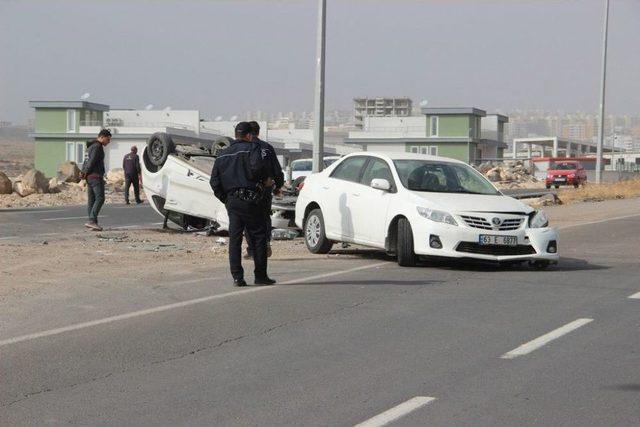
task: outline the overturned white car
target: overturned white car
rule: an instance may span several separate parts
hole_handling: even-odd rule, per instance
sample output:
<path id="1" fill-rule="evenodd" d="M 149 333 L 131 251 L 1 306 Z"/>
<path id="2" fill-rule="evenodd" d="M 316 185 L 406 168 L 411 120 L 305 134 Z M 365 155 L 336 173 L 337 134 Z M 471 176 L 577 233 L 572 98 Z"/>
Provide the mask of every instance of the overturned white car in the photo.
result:
<path id="1" fill-rule="evenodd" d="M 169 220 L 186 230 L 204 230 L 215 231 L 228 229 L 228 216 L 224 205 L 214 195 L 210 185 L 210 174 L 218 152 L 230 145 L 232 138 L 211 134 L 199 134 L 177 131 L 169 133 L 155 133 L 149 139 L 142 155 L 141 164 L 144 192 L 154 210 L 165 219 L 165 228 Z M 294 225 L 295 198 L 286 197 L 281 200 L 274 200 L 272 222 L 273 228 L 284 228 Z"/>

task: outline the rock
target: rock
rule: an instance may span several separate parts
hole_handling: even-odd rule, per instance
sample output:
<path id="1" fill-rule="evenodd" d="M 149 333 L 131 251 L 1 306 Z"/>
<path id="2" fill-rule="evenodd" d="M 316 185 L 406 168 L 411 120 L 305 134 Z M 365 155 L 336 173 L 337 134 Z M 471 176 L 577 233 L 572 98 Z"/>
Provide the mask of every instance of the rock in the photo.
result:
<path id="1" fill-rule="evenodd" d="M 490 162 L 484 162 L 479 165 L 477 169 L 482 173 L 484 174 L 493 168 L 495 168 L 494 167 L 493 163 L 489 161 Z"/>
<path id="2" fill-rule="evenodd" d="M 4 172 L 0 172 L 0 194 L 11 194 L 13 191 L 13 185 L 11 181 Z"/>
<path id="3" fill-rule="evenodd" d="M 563 204 L 562 202 L 556 194 L 546 194 L 540 198 L 540 203 L 542 206 L 546 206 L 559 205 Z"/>
<path id="4" fill-rule="evenodd" d="M 500 181 L 501 177 L 500 175 L 500 171 L 496 168 L 490 170 L 485 174 L 490 181 L 495 182 Z"/>
<path id="5" fill-rule="evenodd" d="M 57 173 L 57 177 L 59 181 L 64 182 L 72 182 L 76 183 L 80 182 L 80 170 L 75 162 L 71 161 L 67 161 L 59 165 Z"/>
<path id="6" fill-rule="evenodd" d="M 17 179 L 13 186 L 14 191 L 22 197 L 25 197 L 32 194 L 40 194 L 47 193 L 49 189 L 49 182 L 42 172 L 35 169 L 31 169 Z"/>
<path id="7" fill-rule="evenodd" d="M 500 171 L 500 180 L 503 181 L 513 181 L 515 178 L 514 174 L 513 174 L 507 170 L 503 169 L 501 170 Z"/>
<path id="8" fill-rule="evenodd" d="M 116 168 L 118 169 L 113 169 L 108 172 L 106 176 L 107 184 L 123 185 L 125 180 L 124 171 L 122 168 Z"/>
<path id="9" fill-rule="evenodd" d="M 61 182 L 55 177 L 54 177 L 50 179 L 48 184 L 49 188 L 49 193 L 57 193 L 61 192 L 62 188 L 61 187 Z"/>

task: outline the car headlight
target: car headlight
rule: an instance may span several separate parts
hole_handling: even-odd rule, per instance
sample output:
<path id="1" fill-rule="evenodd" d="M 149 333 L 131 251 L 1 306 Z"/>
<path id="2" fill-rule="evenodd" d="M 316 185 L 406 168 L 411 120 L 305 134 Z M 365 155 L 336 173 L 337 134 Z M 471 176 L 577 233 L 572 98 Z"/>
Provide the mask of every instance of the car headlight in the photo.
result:
<path id="1" fill-rule="evenodd" d="M 549 219 L 547 215 L 544 211 L 540 210 L 541 211 L 536 211 L 533 216 L 530 217 L 529 224 L 530 228 L 543 228 L 548 226 L 549 224 Z"/>
<path id="2" fill-rule="evenodd" d="M 571 178 L 574 178 L 576 175 L 573 173 L 572 173 L 568 175 L 570 179 Z"/>
<path id="3" fill-rule="evenodd" d="M 456 226 L 458 225 L 453 216 L 446 212 L 427 208 L 418 206 L 417 210 L 420 215 L 435 222 L 445 223 Z"/>

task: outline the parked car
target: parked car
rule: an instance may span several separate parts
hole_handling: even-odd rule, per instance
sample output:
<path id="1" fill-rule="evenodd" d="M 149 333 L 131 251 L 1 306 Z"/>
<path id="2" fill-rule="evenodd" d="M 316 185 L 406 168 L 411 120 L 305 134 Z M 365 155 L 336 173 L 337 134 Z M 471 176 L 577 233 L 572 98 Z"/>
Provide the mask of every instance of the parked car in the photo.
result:
<path id="1" fill-rule="evenodd" d="M 153 209 L 167 221 L 172 221 L 184 229 L 199 230 L 203 229 L 216 230 L 227 230 L 229 221 L 225 205 L 215 197 L 210 185 L 210 174 L 218 152 L 230 144 L 230 138 L 219 137 L 210 141 L 163 133 L 156 133 L 149 138 L 141 159 L 141 167 L 143 179 L 143 189 Z M 273 207 L 272 224 L 275 228 L 285 228 L 294 225 L 294 197 L 274 199 Z"/>
<path id="2" fill-rule="evenodd" d="M 431 256 L 457 258 L 471 258 L 509 263 L 528 261 L 536 268 L 543 268 L 558 261 L 558 234 L 551 228 L 546 214 L 500 192 L 483 176 L 467 164 L 453 159 L 409 153 L 379 154 L 369 152 L 350 154 L 320 173 L 308 176 L 298 198 L 295 219 L 297 225 L 302 228 L 307 247 L 313 253 L 328 253 L 336 242 L 348 242 L 386 250 L 397 257 L 397 262 L 402 266 L 414 266 L 420 256 Z"/>
<path id="3" fill-rule="evenodd" d="M 558 188 L 562 185 L 572 185 L 576 188 L 587 182 L 587 176 L 583 166 L 579 161 L 569 160 L 557 162 L 548 168 L 545 183 L 548 190 L 552 185 L 556 188 Z"/>

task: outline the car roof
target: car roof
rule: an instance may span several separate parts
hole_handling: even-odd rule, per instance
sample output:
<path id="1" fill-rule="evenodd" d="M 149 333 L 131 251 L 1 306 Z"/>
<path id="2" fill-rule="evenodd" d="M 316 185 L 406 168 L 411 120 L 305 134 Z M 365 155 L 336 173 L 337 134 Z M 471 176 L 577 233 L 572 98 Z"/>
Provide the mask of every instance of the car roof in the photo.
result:
<path id="1" fill-rule="evenodd" d="M 467 165 L 468 164 L 459 160 L 446 157 L 412 153 L 400 152 L 377 152 L 368 151 L 364 152 L 360 152 L 352 153 L 344 157 L 362 156 L 362 155 L 382 158 L 392 162 L 395 160 L 424 160 L 447 163 L 455 163 Z"/>

